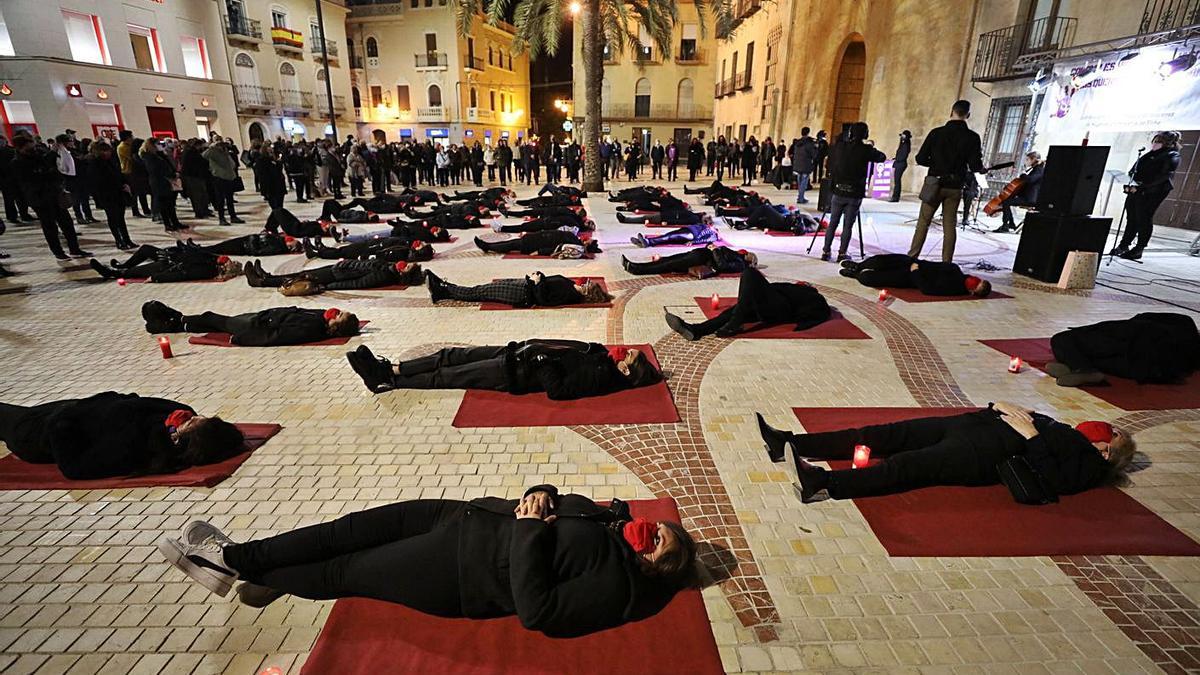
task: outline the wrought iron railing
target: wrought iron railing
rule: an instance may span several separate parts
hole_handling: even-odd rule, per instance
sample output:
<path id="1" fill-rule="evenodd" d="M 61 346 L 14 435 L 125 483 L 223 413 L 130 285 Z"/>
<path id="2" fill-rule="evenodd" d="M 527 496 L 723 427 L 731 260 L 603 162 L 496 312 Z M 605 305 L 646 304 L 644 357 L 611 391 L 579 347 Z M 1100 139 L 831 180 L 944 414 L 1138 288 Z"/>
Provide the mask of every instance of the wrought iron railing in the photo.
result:
<path id="1" fill-rule="evenodd" d="M 325 42 L 325 52 L 331 60 L 338 58 L 338 47 L 336 42 L 327 39 Z M 311 44 L 311 53 L 315 55 L 320 55 L 322 52 L 320 40 L 316 37 L 313 37 Z"/>
<path id="2" fill-rule="evenodd" d="M 325 92 L 315 92 L 315 110 L 321 114 L 325 113 L 329 110 L 328 97 Z M 334 111 L 346 111 L 345 95 L 333 95 Z"/>
<path id="3" fill-rule="evenodd" d="M 432 51 L 428 52 L 415 54 L 415 67 L 422 68 L 447 67 L 448 63 L 447 54 L 443 52 Z"/>
<path id="4" fill-rule="evenodd" d="M 1160 32 L 1182 27 L 1200 24 L 1200 0 L 1148 0 L 1139 27 L 1139 34 Z"/>
<path id="5" fill-rule="evenodd" d="M 705 51 L 699 48 L 693 46 L 691 47 L 680 47 L 675 56 L 675 61 L 680 64 L 690 65 L 695 64 L 703 64 L 705 61 Z"/>
<path id="6" fill-rule="evenodd" d="M 972 76 L 974 82 L 992 82 L 1021 77 L 1036 72 L 1038 66 L 1027 60 L 1020 60 L 1021 56 L 1043 52 L 1048 52 L 1069 46 L 1073 43 L 1077 20 L 1072 17 L 1047 17 L 1036 21 L 1007 27 L 980 35 Z"/>
<path id="7" fill-rule="evenodd" d="M 296 111 L 301 111 L 309 109 L 313 107 L 313 98 L 311 93 L 292 89 L 280 89 L 280 101 L 281 105 L 285 110 Z"/>
<path id="8" fill-rule="evenodd" d="M 234 88 L 236 107 L 241 111 L 273 107 L 276 101 L 275 90 L 272 88 L 254 85 L 237 84 Z"/>
<path id="9" fill-rule="evenodd" d="M 262 39 L 261 22 L 243 17 L 237 18 L 225 16 L 225 29 L 227 34 L 231 36 L 248 38 L 256 40 Z"/>
<path id="10" fill-rule="evenodd" d="M 464 68 L 480 71 L 484 71 L 484 62 L 481 57 L 466 55 L 463 58 Z"/>
<path id="11" fill-rule="evenodd" d="M 740 73 L 737 73 L 734 77 L 734 89 L 739 90 L 747 90 L 752 88 L 752 81 L 750 72 L 744 71 Z"/>

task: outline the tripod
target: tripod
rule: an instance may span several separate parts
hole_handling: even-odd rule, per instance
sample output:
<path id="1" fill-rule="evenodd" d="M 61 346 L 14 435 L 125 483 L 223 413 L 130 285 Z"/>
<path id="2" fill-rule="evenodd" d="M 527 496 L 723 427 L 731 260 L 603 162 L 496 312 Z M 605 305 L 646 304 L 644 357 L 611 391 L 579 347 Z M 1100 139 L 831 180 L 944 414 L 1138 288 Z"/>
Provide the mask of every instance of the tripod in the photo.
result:
<path id="1" fill-rule="evenodd" d="M 1121 233 L 1127 211 L 1127 203 L 1123 205 L 1118 221 L 1116 235 L 1113 247 L 1109 251 L 1105 265 L 1106 267 L 1111 265 L 1112 259 L 1115 257 L 1114 252 L 1120 243 L 1121 237 Z M 1140 261 L 1133 261 L 1140 263 Z"/>
<path id="2" fill-rule="evenodd" d="M 862 220 L 861 208 L 856 215 L 858 231 L 858 239 L 860 251 L 860 258 L 865 258 L 865 250 L 863 241 Z M 806 253 L 810 254 L 820 232 L 819 226 L 814 232 Z M 825 209 L 822 213 L 817 222 L 824 221 L 831 213 L 830 209 Z M 854 223 L 845 222 L 840 225 L 843 227 L 854 227 Z M 833 227 L 831 221 L 828 227 Z"/>

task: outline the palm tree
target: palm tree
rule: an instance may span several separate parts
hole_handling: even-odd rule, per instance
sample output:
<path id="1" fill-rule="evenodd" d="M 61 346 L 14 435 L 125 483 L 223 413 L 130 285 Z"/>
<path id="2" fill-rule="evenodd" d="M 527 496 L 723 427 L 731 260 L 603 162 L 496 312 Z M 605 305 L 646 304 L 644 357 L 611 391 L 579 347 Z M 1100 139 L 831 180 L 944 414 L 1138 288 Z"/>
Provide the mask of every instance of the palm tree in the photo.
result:
<path id="1" fill-rule="evenodd" d="M 582 16 L 582 54 L 585 91 L 584 120 L 582 130 L 586 160 L 584 168 L 583 190 L 601 192 L 604 188 L 599 156 L 600 129 L 602 120 L 601 83 L 603 76 L 603 53 L 606 46 L 614 54 L 622 54 L 627 47 L 639 44 L 638 28 L 643 27 L 662 54 L 670 53 L 673 27 L 678 17 L 676 0 L 582 0 L 577 10 Z M 460 34 L 468 35 L 477 14 L 482 14 L 487 22 L 494 25 L 506 18 L 511 6 L 515 34 L 511 48 L 516 54 L 527 50 L 532 54 L 554 54 L 558 51 L 562 25 L 573 9 L 563 0 L 461 0 L 456 6 Z M 693 0 L 703 32 L 707 30 L 703 17 L 708 13 L 713 14 L 718 36 L 728 37 L 733 25 L 733 0 Z"/>

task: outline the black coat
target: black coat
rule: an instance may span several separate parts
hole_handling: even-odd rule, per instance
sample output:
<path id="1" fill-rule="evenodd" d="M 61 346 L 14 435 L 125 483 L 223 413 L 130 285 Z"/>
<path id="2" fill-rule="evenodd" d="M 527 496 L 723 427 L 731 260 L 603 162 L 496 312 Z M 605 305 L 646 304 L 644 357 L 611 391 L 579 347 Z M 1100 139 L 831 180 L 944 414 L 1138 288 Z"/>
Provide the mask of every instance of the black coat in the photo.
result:
<path id="1" fill-rule="evenodd" d="M 796 147 L 797 151 L 793 159 L 793 168 L 798 175 L 810 174 L 815 170 L 818 154 L 818 148 L 816 142 L 810 137 L 806 136 L 800 140 Z"/>
<path id="2" fill-rule="evenodd" d="M 1077 369 L 1095 369 L 1109 375 L 1136 380 L 1140 383 L 1174 383 L 1200 369 L 1200 335 L 1192 318 L 1182 313 L 1140 313 L 1130 319 L 1107 321 L 1069 329 L 1054 336 L 1051 341 L 1056 360 Z"/>
<path id="3" fill-rule="evenodd" d="M 832 182 L 831 189 L 834 195 L 852 199 L 865 197 L 866 182 L 870 164 L 885 161 L 887 157 L 881 152 L 863 142 L 854 140 L 839 142 L 831 151 L 829 171 Z"/>
<path id="4" fill-rule="evenodd" d="M 100 207 L 105 209 L 110 208 L 123 207 L 125 198 L 124 188 L 127 184 L 125 177 L 120 170 L 115 154 L 111 161 L 104 161 L 97 158 L 91 162 L 91 169 L 88 174 L 89 182 L 89 191 Z"/>
<path id="5" fill-rule="evenodd" d="M 703 165 L 705 157 L 704 147 L 697 142 L 689 146 L 687 154 L 687 168 L 690 170 L 699 170 Z"/>
<path id="6" fill-rule="evenodd" d="M 233 238 L 213 244 L 202 246 L 205 251 L 220 255 L 243 255 L 260 257 L 264 256 L 281 255 L 290 253 L 283 235 L 264 233 L 257 233 Z"/>
<path id="7" fill-rule="evenodd" d="M 966 295 L 968 292 L 965 284 L 966 276 L 957 264 L 946 262 L 915 260 L 918 267 L 911 275 L 914 287 L 918 288 L 923 294 L 933 296 L 949 296 Z"/>
<path id="8" fill-rule="evenodd" d="M 1176 150 L 1162 148 L 1148 152 L 1142 156 L 1134 166 L 1132 179 L 1139 185 L 1139 192 L 1146 194 L 1158 194 L 1170 192 L 1173 188 L 1172 178 L 1180 162 L 1180 153 Z"/>
<path id="9" fill-rule="evenodd" d="M 604 345 L 567 340 L 528 340 L 508 344 L 509 390 L 515 394 L 542 391 L 552 400 L 570 400 L 607 394 L 626 388 L 628 380 L 617 370 Z"/>
<path id="10" fill-rule="evenodd" d="M 292 306 L 267 309 L 241 316 L 250 319 L 250 325 L 246 330 L 233 333 L 230 340 L 234 344 L 245 346 L 276 346 L 297 345 L 320 341 L 329 337 L 324 311 L 319 309 L 305 309 Z"/>
<path id="11" fill-rule="evenodd" d="M 182 468 L 178 451 L 163 421 L 175 410 L 192 410 L 188 405 L 164 399 L 140 397 L 136 394 L 123 394 L 109 391 L 81 399 L 66 400 L 31 408 L 6 441 L 18 457 L 37 463 L 55 463 L 66 478 L 77 480 L 171 472 Z"/>
<path id="12" fill-rule="evenodd" d="M 542 276 L 541 281 L 535 283 L 527 276 L 530 297 L 533 304 L 538 306 L 547 307 L 577 304 L 583 302 L 583 297 L 575 287 L 575 281 L 562 275 Z"/>
<path id="13" fill-rule="evenodd" d="M 960 187 L 970 173 L 982 172 L 981 140 L 978 134 L 968 128 L 965 121 L 957 120 L 950 120 L 944 126 L 932 129 L 923 142 L 916 156 L 917 165 L 929 167 L 929 175 L 943 178 L 942 186 L 950 188 Z"/>
<path id="14" fill-rule="evenodd" d="M 174 164 L 162 151 L 152 153 L 146 153 L 142 155 L 149 179 L 149 190 L 156 195 L 167 195 L 174 191 L 171 181 L 179 176 Z"/>
<path id="15" fill-rule="evenodd" d="M 514 510 L 520 501 L 488 497 L 471 500 L 464 516 L 459 536 L 459 582 L 463 612 L 466 617 L 483 618 L 516 614 L 525 628 L 542 632 L 552 637 L 571 637 L 595 632 L 651 615 L 666 605 L 675 590 L 644 575 L 635 554 L 613 524 L 630 520 L 628 506 L 615 498 L 611 506 L 602 506 L 578 494 L 559 495 L 555 486 L 539 485 L 525 492 L 545 491 L 550 493 L 557 519 L 551 523 L 535 519 L 515 519 Z"/>
<path id="16" fill-rule="evenodd" d="M 56 155 L 45 148 L 34 148 L 32 154 L 24 154 L 18 153 L 10 166 L 10 170 L 19 186 L 26 203 L 36 210 L 58 208 L 59 198 L 63 191 L 62 184 L 62 175 L 57 171 Z"/>

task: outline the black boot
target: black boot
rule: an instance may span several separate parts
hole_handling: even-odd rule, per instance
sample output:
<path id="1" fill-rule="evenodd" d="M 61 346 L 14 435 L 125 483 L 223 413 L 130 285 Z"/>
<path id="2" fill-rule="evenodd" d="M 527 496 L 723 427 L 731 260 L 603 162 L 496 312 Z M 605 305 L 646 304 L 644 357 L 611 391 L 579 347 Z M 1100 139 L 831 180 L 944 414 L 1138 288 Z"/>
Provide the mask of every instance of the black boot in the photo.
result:
<path id="1" fill-rule="evenodd" d="M 183 314 L 159 301 L 148 301 L 141 307 L 141 314 L 146 323 L 146 330 L 150 333 L 171 333 L 183 331 Z"/>
<path id="2" fill-rule="evenodd" d="M 806 504 L 821 501 L 830 498 L 828 487 L 830 480 L 829 472 L 808 462 L 797 456 L 795 459 L 798 478 L 799 482 L 792 485 L 801 502 Z"/>
<path id="3" fill-rule="evenodd" d="M 246 262 L 243 269 L 246 278 L 249 286 L 254 287 L 261 287 L 265 286 L 263 276 L 252 262 Z"/>
<path id="4" fill-rule="evenodd" d="M 695 341 L 700 338 L 694 331 L 692 325 L 686 322 L 681 318 L 668 312 L 664 316 L 669 327 L 685 339 L 691 341 Z"/>
<path id="5" fill-rule="evenodd" d="M 91 268 L 103 277 L 107 279 L 114 279 L 120 276 L 117 272 L 105 266 L 96 259 L 93 258 L 88 261 Z"/>
<path id="6" fill-rule="evenodd" d="M 766 446 L 770 460 L 776 463 L 785 461 L 785 451 L 793 436 L 790 432 L 776 429 L 767 424 L 761 413 L 756 413 L 760 434 Z"/>
<path id="7" fill-rule="evenodd" d="M 346 352 L 347 359 L 355 373 L 359 375 L 368 389 L 374 393 L 379 393 L 393 389 L 394 372 L 390 363 L 387 359 L 376 357 L 367 346 L 361 344 L 356 351 Z"/>
<path id="8" fill-rule="evenodd" d="M 424 272 L 425 278 L 430 294 L 431 301 L 435 304 L 442 300 L 447 298 L 443 284 L 443 280 L 430 270 Z"/>
<path id="9" fill-rule="evenodd" d="M 318 257 L 318 248 L 313 246 L 309 238 L 305 237 L 302 241 L 302 246 L 305 253 L 306 257 L 310 259 Z"/>

